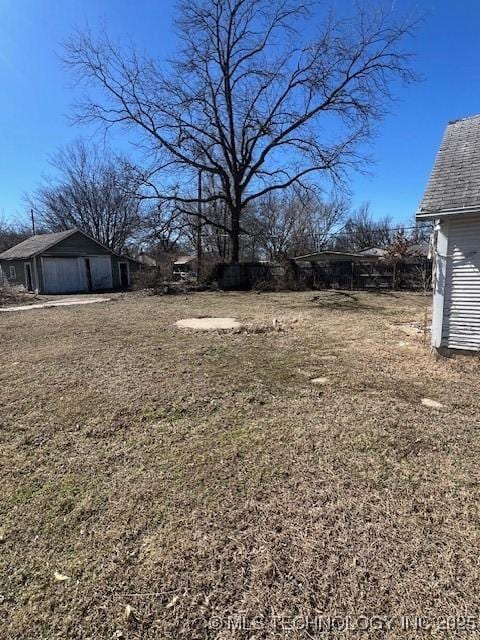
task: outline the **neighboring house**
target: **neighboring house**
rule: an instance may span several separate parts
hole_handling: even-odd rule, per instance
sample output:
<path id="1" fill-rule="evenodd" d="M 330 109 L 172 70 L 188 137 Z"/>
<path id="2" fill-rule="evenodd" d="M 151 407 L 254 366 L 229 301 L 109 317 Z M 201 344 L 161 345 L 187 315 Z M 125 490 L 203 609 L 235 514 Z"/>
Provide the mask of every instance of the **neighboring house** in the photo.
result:
<path id="1" fill-rule="evenodd" d="M 173 266 L 173 275 L 177 277 L 182 278 L 195 277 L 197 272 L 197 258 L 194 256 L 180 256 L 174 261 Z"/>
<path id="2" fill-rule="evenodd" d="M 29 291 L 45 294 L 58 294 L 97 291 L 126 288 L 130 286 L 133 274 L 142 266 L 138 261 L 116 254 L 78 229 L 73 229 L 64 232 L 36 235 L 0 254 L 0 270 L 10 285 L 22 285 Z"/>
<path id="3" fill-rule="evenodd" d="M 403 257 L 403 261 L 408 264 L 421 264 L 428 257 L 429 249 L 429 243 L 414 243 L 407 246 Z M 357 252 L 357 255 L 362 256 L 368 256 L 377 257 L 380 262 L 388 257 L 389 252 L 387 248 L 377 247 L 374 247 Z"/>
<path id="4" fill-rule="evenodd" d="M 416 215 L 418 221 L 436 220 L 433 242 L 433 250 L 435 265 L 432 326 L 432 345 L 443 353 L 451 350 L 480 351 L 480 115 L 448 123 L 424 196 Z"/>
<path id="5" fill-rule="evenodd" d="M 378 261 L 378 256 L 365 252 L 346 252 L 325 250 L 314 253 L 296 257 L 293 259 L 298 262 L 315 263 L 323 264 L 337 262 L 347 262 L 370 263 L 374 263 Z"/>
<path id="6" fill-rule="evenodd" d="M 357 255 L 364 256 L 370 256 L 378 258 L 381 258 L 385 256 L 386 252 L 385 248 L 376 247 L 372 247 L 357 252 Z"/>
<path id="7" fill-rule="evenodd" d="M 344 289 L 386 289 L 393 288 L 416 289 L 422 288 L 423 280 L 422 273 L 429 275 L 431 271 L 431 264 L 426 258 L 429 246 L 411 245 L 400 265 L 394 266 L 390 265 L 386 259 L 387 251 L 383 248 L 374 247 L 357 252 L 343 252 L 326 250 L 294 258 L 297 268 L 297 275 L 305 282 L 309 282 L 313 286 L 323 286 Z"/>

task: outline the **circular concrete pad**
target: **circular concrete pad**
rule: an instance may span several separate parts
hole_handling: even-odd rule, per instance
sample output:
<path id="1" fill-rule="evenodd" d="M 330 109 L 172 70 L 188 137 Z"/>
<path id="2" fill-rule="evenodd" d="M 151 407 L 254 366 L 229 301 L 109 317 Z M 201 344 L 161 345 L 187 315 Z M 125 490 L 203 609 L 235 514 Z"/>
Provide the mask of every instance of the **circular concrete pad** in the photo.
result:
<path id="1" fill-rule="evenodd" d="M 182 328 L 201 330 L 224 330 L 237 329 L 243 326 L 234 318 L 212 318 L 195 318 L 183 319 L 176 322 L 177 327 Z"/>
<path id="2" fill-rule="evenodd" d="M 311 383 L 318 385 L 324 385 L 328 383 L 329 382 L 329 378 L 327 377 L 316 377 L 318 378 L 311 379 Z"/>

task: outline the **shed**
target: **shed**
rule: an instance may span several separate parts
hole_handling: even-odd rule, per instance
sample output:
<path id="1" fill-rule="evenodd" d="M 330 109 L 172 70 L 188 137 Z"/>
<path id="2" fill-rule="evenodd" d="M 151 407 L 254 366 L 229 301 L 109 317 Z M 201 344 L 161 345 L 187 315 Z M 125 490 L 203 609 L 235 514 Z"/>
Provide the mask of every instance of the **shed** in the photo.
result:
<path id="1" fill-rule="evenodd" d="M 441 352 L 456 351 L 478 352 L 480 348 L 480 115 L 450 122 L 447 127 L 422 200 L 416 214 L 417 220 L 434 220 L 433 255 L 435 262 L 433 292 L 432 345 Z"/>
<path id="2" fill-rule="evenodd" d="M 73 229 L 56 233 L 35 235 L 0 254 L 0 272 L 10 285 L 23 285 L 26 290 L 44 294 L 58 294 L 88 292 L 126 288 L 130 286 L 133 274 L 141 266 L 139 262 L 128 257 L 119 255 L 78 229 Z"/>

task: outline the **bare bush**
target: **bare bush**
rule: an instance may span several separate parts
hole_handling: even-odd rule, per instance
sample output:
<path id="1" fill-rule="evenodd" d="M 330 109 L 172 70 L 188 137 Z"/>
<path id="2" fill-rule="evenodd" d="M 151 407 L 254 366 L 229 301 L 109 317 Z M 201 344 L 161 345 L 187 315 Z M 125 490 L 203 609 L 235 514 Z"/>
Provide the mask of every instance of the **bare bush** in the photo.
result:
<path id="1" fill-rule="evenodd" d="M 17 288 L 12 287 L 6 282 L 0 280 L 0 306 L 5 306 L 19 304 L 24 302 L 30 298 L 24 292 Z"/>
<path id="2" fill-rule="evenodd" d="M 150 290 L 155 294 L 159 294 L 164 293 L 166 288 L 168 288 L 167 279 L 163 270 L 159 267 L 150 269 L 138 271 L 134 277 L 134 289 L 139 290 Z"/>

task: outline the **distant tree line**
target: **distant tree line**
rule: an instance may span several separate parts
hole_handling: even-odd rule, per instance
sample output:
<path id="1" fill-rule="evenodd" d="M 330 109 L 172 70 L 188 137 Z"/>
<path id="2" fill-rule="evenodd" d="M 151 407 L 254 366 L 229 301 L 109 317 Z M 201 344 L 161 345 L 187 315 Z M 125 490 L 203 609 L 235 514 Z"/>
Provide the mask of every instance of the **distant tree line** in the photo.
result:
<path id="1" fill-rule="evenodd" d="M 43 184 L 27 198 L 28 207 L 33 210 L 38 232 L 54 232 L 77 227 L 118 253 L 127 252 L 134 255 L 144 251 L 157 258 L 172 254 L 196 252 L 199 237 L 206 260 L 229 262 L 232 258 L 231 237 L 222 226 L 228 215 L 225 205 L 215 200 L 203 205 L 205 219 L 198 230 L 199 219 L 194 206 L 178 208 L 175 203 L 145 198 L 145 186 L 138 169 L 124 157 L 115 155 L 107 149 L 78 142 L 58 152 L 51 161 L 55 170 L 53 178 L 46 178 Z M 268 193 L 249 205 L 243 215 L 242 232 L 239 238 L 239 259 L 246 261 L 268 260 L 275 261 L 328 249 L 353 252 L 372 247 L 389 247 L 403 230 L 389 217 L 378 218 L 372 215 L 368 203 L 353 211 L 347 197 L 333 193 L 329 195 L 312 186 L 293 185 L 278 192 Z M 31 235 L 30 225 L 14 225 L 0 220 L 0 249 L 4 250 Z M 408 229 L 402 234 L 411 244 L 428 241 L 431 225 L 423 224 Z M 204 181 L 203 191 L 209 192 L 208 176 Z"/>
<path id="2" fill-rule="evenodd" d="M 31 227 L 29 227 L 23 223 L 17 224 L 7 221 L 5 217 L 1 216 L 0 219 L 0 253 L 23 241 L 29 237 L 32 233 Z"/>

